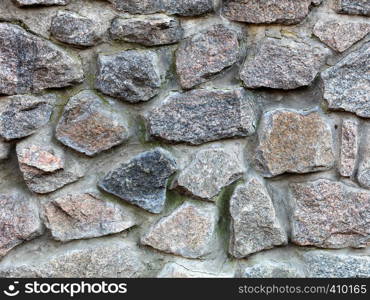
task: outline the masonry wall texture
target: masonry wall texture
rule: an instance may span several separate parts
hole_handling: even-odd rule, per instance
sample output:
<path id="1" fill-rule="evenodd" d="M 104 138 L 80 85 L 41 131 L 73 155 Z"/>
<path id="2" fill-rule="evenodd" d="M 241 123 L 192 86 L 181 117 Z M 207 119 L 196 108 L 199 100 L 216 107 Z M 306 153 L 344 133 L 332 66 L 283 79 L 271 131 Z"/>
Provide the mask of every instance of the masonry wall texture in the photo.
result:
<path id="1" fill-rule="evenodd" d="M 0 5 L 0 276 L 11 277 L 370 277 L 370 0 L 364 0 L 95 0 L 1 0 Z"/>

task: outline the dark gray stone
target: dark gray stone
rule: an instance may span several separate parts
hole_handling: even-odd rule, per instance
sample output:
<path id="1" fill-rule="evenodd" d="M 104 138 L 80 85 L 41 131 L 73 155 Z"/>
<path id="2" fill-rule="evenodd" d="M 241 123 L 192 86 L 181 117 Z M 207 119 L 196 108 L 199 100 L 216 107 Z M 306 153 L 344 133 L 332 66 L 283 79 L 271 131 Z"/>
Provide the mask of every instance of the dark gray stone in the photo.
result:
<path id="1" fill-rule="evenodd" d="M 166 188 L 168 179 L 176 170 L 176 163 L 171 154 L 160 148 L 142 153 L 136 156 L 128 162 L 122 164 L 117 168 L 108 173 L 98 184 L 100 188 L 107 192 L 117 196 L 122 199 L 128 202 L 138 206 L 152 213 L 159 213 L 163 210 L 166 198 Z"/>
<path id="2" fill-rule="evenodd" d="M 368 0 L 335 0 L 335 8 L 338 13 L 353 15 L 359 15 L 370 16 L 370 1 Z"/>
<path id="3" fill-rule="evenodd" d="M 228 138 L 249 136 L 255 132 L 257 117 L 254 100 L 244 89 L 226 90 L 212 90 L 200 89 L 181 94 L 176 93 L 168 97 L 162 105 L 152 110 L 146 117 L 148 131 L 151 137 L 157 138 L 169 142 L 177 143 L 182 142 L 196 145 L 212 141 Z"/>
<path id="4" fill-rule="evenodd" d="M 159 93 L 162 81 L 164 71 L 160 65 L 158 56 L 155 52 L 146 50 L 141 51 L 129 50 L 110 55 L 98 55 L 98 72 L 95 85 L 98 90 L 107 95 L 129 102 L 135 103 L 149 100 Z"/>
<path id="5" fill-rule="evenodd" d="M 29 33 L 21 27 L 17 25 L 5 23 L 0 23 L 0 94 L 6 95 L 23 94 L 30 92 L 35 92 L 50 88 L 57 88 L 69 86 L 83 81 L 83 72 L 80 60 L 70 55 L 64 50 L 50 42 L 39 37 Z"/>
<path id="6" fill-rule="evenodd" d="M 2 139 L 0 139 L 0 161 L 5 160 L 9 157 L 10 152 L 11 148 L 11 144 L 7 142 Z"/>

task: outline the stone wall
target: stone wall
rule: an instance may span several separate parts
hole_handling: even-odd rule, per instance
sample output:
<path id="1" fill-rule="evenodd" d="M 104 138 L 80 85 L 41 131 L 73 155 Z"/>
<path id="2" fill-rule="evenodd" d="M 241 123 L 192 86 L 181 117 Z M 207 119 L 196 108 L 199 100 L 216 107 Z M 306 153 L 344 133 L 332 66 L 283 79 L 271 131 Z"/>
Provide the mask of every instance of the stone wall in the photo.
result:
<path id="1" fill-rule="evenodd" d="M 201 0 L 2 0 L 0 4 L 0 276 L 21 277 L 370 277 L 369 241 L 370 231 L 370 83 L 369 0 L 228 0 L 223 1 Z"/>

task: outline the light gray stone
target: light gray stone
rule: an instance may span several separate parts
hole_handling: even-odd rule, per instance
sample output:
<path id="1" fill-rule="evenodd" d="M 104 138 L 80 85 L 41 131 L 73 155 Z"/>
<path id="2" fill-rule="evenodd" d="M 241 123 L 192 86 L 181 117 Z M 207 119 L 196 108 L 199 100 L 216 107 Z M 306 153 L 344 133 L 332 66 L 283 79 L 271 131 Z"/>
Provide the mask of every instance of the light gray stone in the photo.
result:
<path id="1" fill-rule="evenodd" d="M 228 138 L 244 137 L 252 135 L 255 131 L 257 120 L 257 111 L 255 102 L 253 96 L 243 89 L 227 90 L 212 90 L 200 89 L 184 93 L 176 93 L 169 96 L 162 105 L 151 110 L 146 117 L 147 127 L 150 136 L 162 140 L 173 143 L 180 143 L 182 142 L 197 145 L 208 142 Z"/>
<path id="2" fill-rule="evenodd" d="M 335 8 L 338 13 L 340 13 L 352 15 L 359 15 L 370 16 L 370 4 L 369 0 L 335 0 Z"/>
<path id="3" fill-rule="evenodd" d="M 232 277 L 232 274 L 226 273 L 219 273 L 213 272 L 208 270 L 203 267 L 197 261 L 197 267 L 191 264 L 186 264 L 182 263 L 167 263 L 157 276 L 157 278 L 228 278 Z"/>
<path id="4" fill-rule="evenodd" d="M 103 102 L 104 101 L 91 91 L 82 91 L 71 98 L 65 107 L 61 118 L 56 128 L 56 137 L 60 142 L 73 149 L 89 156 L 95 155 L 105 150 L 107 150 L 128 140 L 129 132 L 126 123 L 122 116 L 111 107 Z"/>
<path id="5" fill-rule="evenodd" d="M 179 191 L 199 199 L 215 201 L 214 197 L 220 193 L 222 189 L 240 178 L 244 174 L 244 169 L 241 163 L 233 153 L 229 153 L 225 150 L 221 148 L 216 148 L 214 149 L 207 149 L 198 151 L 194 159 L 179 175 L 175 181 L 174 186 Z"/>
<path id="6" fill-rule="evenodd" d="M 304 272 L 298 269 L 292 264 L 283 262 L 268 261 L 253 265 L 243 268 L 240 272 L 238 277 L 245 278 L 301 278 L 305 277 Z"/>
<path id="7" fill-rule="evenodd" d="M 66 5 L 71 1 L 69 0 L 13 0 L 16 4 L 22 7 L 25 6 L 30 6 L 43 5 L 47 6 L 56 5 Z"/>
<path id="8" fill-rule="evenodd" d="M 231 236 L 229 246 L 229 253 L 236 258 L 242 258 L 259 251 L 277 246 L 283 245 L 287 243 L 287 236 L 280 224 L 276 216 L 275 210 L 270 196 L 266 188 L 260 180 L 256 178 L 252 178 L 244 184 L 237 186 L 230 200 L 231 228 Z"/>
<path id="9" fill-rule="evenodd" d="M 176 162 L 170 153 L 160 148 L 156 148 L 153 150 L 144 152 L 136 156 L 126 163 L 121 164 L 120 166 L 106 174 L 104 178 L 98 184 L 101 189 L 118 197 L 130 203 L 138 206 L 152 213 L 159 213 L 163 210 L 166 198 L 166 188 L 169 177 L 176 171 Z"/>
<path id="10" fill-rule="evenodd" d="M 144 50 L 128 50 L 110 55 L 104 55 L 100 54 L 98 57 L 98 71 L 95 85 L 98 90 L 107 95 L 129 102 L 135 103 L 149 100 L 159 93 L 161 86 L 164 73 L 163 69 L 160 65 L 158 56 L 154 51 Z"/>
<path id="11" fill-rule="evenodd" d="M 23 94 L 31 92 L 37 92 L 49 88 L 58 88 L 70 86 L 83 81 L 83 72 L 80 60 L 69 54 L 64 50 L 50 42 L 28 32 L 21 27 L 17 25 L 6 23 L 0 23 L 0 94 L 10 95 L 19 94 Z"/>
<path id="12" fill-rule="evenodd" d="M 356 114 L 361 117 L 370 118 L 370 75 L 368 71 L 370 66 L 370 41 L 361 48 L 353 52 L 337 63 L 337 64 L 321 73 L 324 84 L 324 98 L 327 100 L 329 108 L 335 110 L 343 110 L 355 113 Z"/>
<path id="13" fill-rule="evenodd" d="M 334 165 L 335 159 L 333 153 L 333 145 L 332 134 L 329 126 L 318 112 L 307 112 L 284 109 L 276 109 L 265 113 L 262 119 L 260 127 L 258 131 L 259 143 L 256 152 L 256 160 L 257 168 L 262 172 L 265 177 L 271 177 L 285 173 L 306 173 L 329 169 Z"/>
<path id="14" fill-rule="evenodd" d="M 141 44 L 147 46 L 152 46 L 172 44 L 176 43 L 183 38 L 183 31 L 180 22 L 177 18 L 171 17 L 161 14 L 153 14 L 155 15 L 126 18 L 119 17 L 114 19 L 110 28 L 110 34 L 113 39 L 128 42 Z"/>
<path id="15" fill-rule="evenodd" d="M 357 162 L 359 146 L 359 125 L 357 121 L 347 119 L 342 121 L 341 144 L 339 170 L 340 174 L 345 177 L 351 177 L 354 173 Z"/>
<path id="16" fill-rule="evenodd" d="M 359 165 L 357 173 L 357 179 L 360 185 L 365 188 L 370 188 L 370 160 L 369 149 L 366 149 L 366 151 L 363 156 L 363 157 L 360 162 Z"/>
<path id="17" fill-rule="evenodd" d="M 239 44 L 237 34 L 234 30 L 232 30 L 221 24 L 217 24 L 210 27 L 203 31 L 198 33 L 183 41 L 176 52 L 176 70 L 181 87 L 185 89 L 190 89 L 193 87 L 212 79 L 212 76 L 233 65 L 239 59 Z"/>
<path id="18" fill-rule="evenodd" d="M 7 142 L 2 139 L 0 139 L 0 161 L 5 160 L 8 158 L 11 150 L 11 144 Z"/>
<path id="19" fill-rule="evenodd" d="M 189 258 L 199 258 L 211 252 L 210 246 L 214 238 L 217 221 L 217 209 L 214 204 L 206 203 L 185 202 L 177 208 L 169 215 L 160 219 L 157 223 L 153 224 L 146 234 L 141 239 L 141 243 L 152 247 L 158 250 L 177 255 Z"/>
<path id="20" fill-rule="evenodd" d="M 294 183 L 290 184 L 293 213 L 291 218 L 292 226 L 292 235 L 291 239 L 293 243 L 303 246 L 314 246 L 322 248 L 342 248 L 349 247 L 360 248 L 368 246 L 370 242 L 370 192 L 366 190 L 350 187 L 339 182 L 332 181 L 327 179 L 319 179 L 314 181 L 302 183 Z"/>
<path id="21" fill-rule="evenodd" d="M 276 89 L 282 89 L 287 90 L 310 85 L 313 81 L 323 65 L 329 52 L 330 51 L 318 45 L 313 45 L 298 41 L 287 39 L 283 39 L 265 38 L 258 46 L 254 55 L 249 55 L 241 68 L 240 77 L 247 88 L 257 88 L 264 87 Z"/>

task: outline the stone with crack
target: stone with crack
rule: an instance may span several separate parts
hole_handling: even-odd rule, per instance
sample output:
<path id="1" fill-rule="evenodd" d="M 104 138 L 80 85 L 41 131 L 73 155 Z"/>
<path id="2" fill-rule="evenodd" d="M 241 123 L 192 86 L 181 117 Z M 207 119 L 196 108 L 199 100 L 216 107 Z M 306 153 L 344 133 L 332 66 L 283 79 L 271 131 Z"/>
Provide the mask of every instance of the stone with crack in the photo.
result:
<path id="1" fill-rule="evenodd" d="M 103 151 L 123 143 L 129 138 L 129 132 L 126 123 L 122 116 L 107 104 L 103 103 L 103 100 L 91 91 L 86 90 L 79 93 L 71 98 L 65 107 L 62 116 L 57 125 L 55 134 L 57 139 L 65 145 L 77 151 L 85 154 L 89 156 L 93 156 Z"/>
<path id="2" fill-rule="evenodd" d="M 340 182 L 333 181 L 326 179 L 319 179 L 314 181 L 301 183 L 290 183 L 292 207 L 291 226 L 292 224 L 292 242 L 301 246 L 314 246 L 322 248 L 343 248 L 347 247 L 360 248 L 369 246 L 370 242 L 370 192 L 366 190 L 348 186 Z"/>
<path id="3" fill-rule="evenodd" d="M 237 33 L 233 30 L 221 24 L 217 24 L 210 27 L 203 31 L 196 34 L 181 42 L 176 54 L 176 70 L 181 87 L 185 89 L 190 89 L 204 82 L 211 80 L 213 76 L 236 63 L 239 58 L 239 45 Z"/>
<path id="4" fill-rule="evenodd" d="M 167 263 L 160 272 L 157 276 L 157 278 L 229 278 L 234 277 L 229 273 L 218 273 L 207 269 L 197 262 L 197 267 L 191 264 L 179 263 L 173 262 L 175 263 Z"/>
<path id="5" fill-rule="evenodd" d="M 99 182 L 98 186 L 105 191 L 118 197 L 130 203 L 140 207 L 152 213 L 161 213 L 164 207 L 166 196 L 166 190 L 168 179 L 176 170 L 176 162 L 170 153 L 160 148 L 155 149 L 139 154 L 126 163 L 121 164 L 120 166 L 106 174 L 103 179 Z"/>
<path id="6" fill-rule="evenodd" d="M 263 116 L 259 130 L 259 143 L 256 150 L 255 161 L 257 167 L 265 177 L 271 177 L 286 173 L 306 173 L 315 172 L 332 168 L 335 162 L 333 151 L 333 145 L 332 134 L 329 125 L 318 112 L 311 112 L 297 111 L 285 109 L 277 109 L 266 112 Z"/>
<path id="7" fill-rule="evenodd" d="M 246 257 L 251 254 L 266 249 L 270 249 L 274 247 L 287 244 L 287 236 L 277 218 L 275 210 L 270 196 L 264 184 L 258 178 L 252 178 L 244 184 L 237 186 L 230 200 L 231 228 L 231 234 L 229 246 L 229 253 L 236 258 L 241 258 Z"/>
<path id="8" fill-rule="evenodd" d="M 173 143 L 180 143 L 182 142 L 197 145 L 208 142 L 223 139 L 250 136 L 255 132 L 257 120 L 257 110 L 253 95 L 243 89 L 227 90 L 214 90 L 200 89 L 184 93 L 175 93 L 169 96 L 162 105 L 151 110 L 144 119 L 146 119 L 148 132 L 151 137 Z"/>
<path id="9" fill-rule="evenodd" d="M 38 92 L 50 88 L 58 88 L 70 86 L 74 84 L 82 82 L 84 77 L 82 68 L 81 61 L 70 54 L 61 48 L 48 41 L 28 32 L 21 27 L 17 25 L 6 23 L 0 23 L 0 94 L 6 95 L 23 94 L 33 92 Z"/>
<path id="10" fill-rule="evenodd" d="M 205 203 L 186 202 L 177 208 L 169 215 L 160 219 L 157 223 L 153 224 L 146 234 L 141 238 L 141 243 L 161 251 L 189 258 L 198 258 L 210 253 L 211 251 L 210 247 L 214 238 L 217 221 L 217 208 L 213 204 Z"/>
<path id="11" fill-rule="evenodd" d="M 347 14 L 352 15 L 357 15 L 370 16 L 370 1 L 366 0 L 335 0 L 334 5 L 334 7 L 337 13 Z"/>

